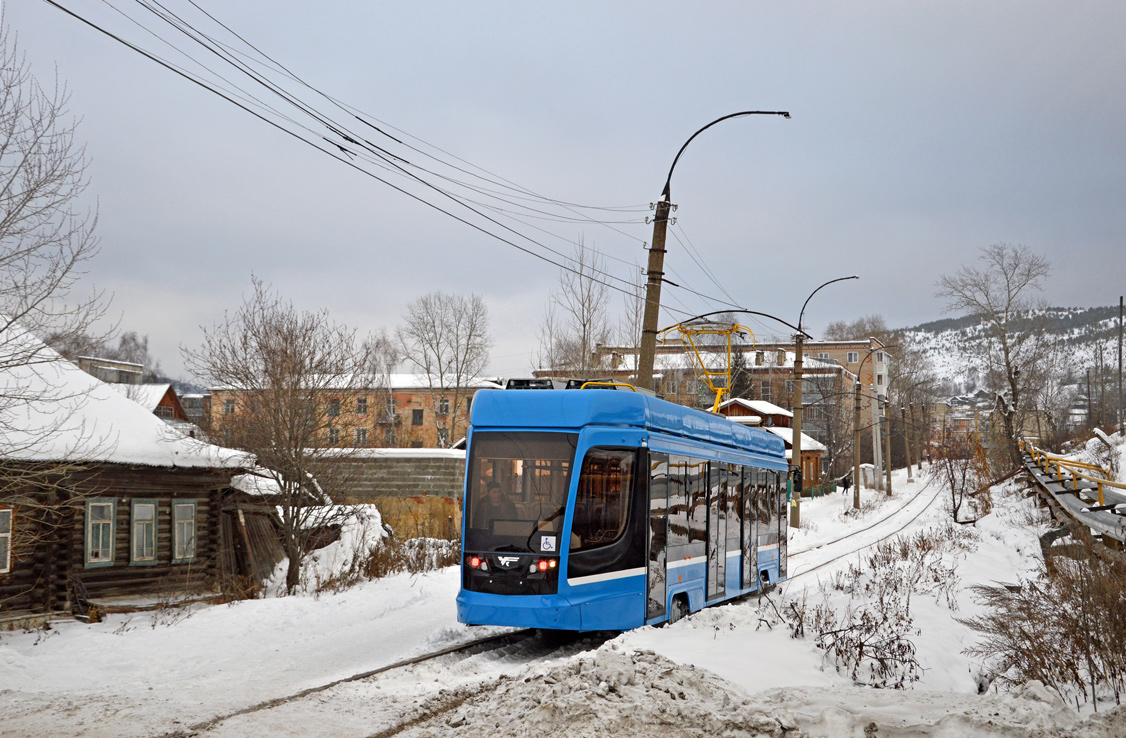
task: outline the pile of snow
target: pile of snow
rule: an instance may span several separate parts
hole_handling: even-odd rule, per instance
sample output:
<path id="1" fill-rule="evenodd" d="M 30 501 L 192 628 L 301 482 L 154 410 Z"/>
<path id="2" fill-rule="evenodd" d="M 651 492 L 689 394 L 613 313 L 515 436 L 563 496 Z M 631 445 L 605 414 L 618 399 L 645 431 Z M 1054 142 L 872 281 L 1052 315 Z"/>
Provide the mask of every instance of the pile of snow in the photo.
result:
<path id="1" fill-rule="evenodd" d="M 679 665 L 650 651 L 622 652 L 613 642 L 591 654 L 582 654 L 564 665 L 519 679 L 502 681 L 493 689 L 470 696 L 459 708 L 402 735 L 459 736 L 466 738 L 494 738 L 499 735 L 535 738 L 556 735 L 578 738 L 627 738 L 721 736 L 772 736 L 795 735 L 796 722 L 781 710 L 770 716 L 753 707 L 748 696 L 708 671 Z"/>

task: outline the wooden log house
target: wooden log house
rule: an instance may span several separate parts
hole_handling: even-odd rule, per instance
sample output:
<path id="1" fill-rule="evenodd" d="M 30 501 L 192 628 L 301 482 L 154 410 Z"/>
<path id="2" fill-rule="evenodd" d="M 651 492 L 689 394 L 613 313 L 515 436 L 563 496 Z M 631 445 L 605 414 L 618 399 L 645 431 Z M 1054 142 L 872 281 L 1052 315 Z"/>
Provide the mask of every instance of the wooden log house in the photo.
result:
<path id="1" fill-rule="evenodd" d="M 82 615 L 89 602 L 118 597 L 137 597 L 214 590 L 221 572 L 223 507 L 231 507 L 230 478 L 253 465 L 252 457 L 184 436 L 139 405 L 68 362 L 30 336 L 10 327 L 1 340 L 31 343 L 34 361 L 4 370 L 0 376 L 0 397 L 7 397 L 6 422 L 0 425 L 0 624 L 17 624 L 28 615 L 72 612 Z"/>

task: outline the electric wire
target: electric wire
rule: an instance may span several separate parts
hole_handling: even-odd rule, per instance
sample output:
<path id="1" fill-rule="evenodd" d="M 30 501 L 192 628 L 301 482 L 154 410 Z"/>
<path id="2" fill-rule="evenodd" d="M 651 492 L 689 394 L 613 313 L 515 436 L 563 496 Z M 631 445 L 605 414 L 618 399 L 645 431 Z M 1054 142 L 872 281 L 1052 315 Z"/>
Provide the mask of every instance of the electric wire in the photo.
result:
<path id="1" fill-rule="evenodd" d="M 201 62 L 169 42 L 110 3 L 103 1 L 117 12 L 190 60 L 209 73 L 222 80 L 229 88 L 217 89 L 214 83 L 207 81 L 172 62 L 147 51 L 70 10 L 54 0 L 43 0 L 49 4 L 138 53 L 216 95 L 285 133 L 340 161 L 410 197 L 506 244 L 564 270 L 577 273 L 574 269 L 517 244 L 479 225 L 458 216 L 413 193 L 395 185 L 357 165 L 353 159 L 358 156 L 367 163 L 389 172 L 397 171 L 461 205 L 477 215 L 523 239 L 567 261 L 571 258 L 531 238 L 480 212 L 454 194 L 424 180 L 410 172 L 406 172 L 398 162 L 417 167 L 406 160 L 364 139 L 349 134 L 339 126 L 270 81 L 266 79 L 232 56 L 236 53 L 233 48 L 216 40 L 205 34 L 196 30 L 162 5 L 138 0 L 139 4 L 187 36 L 242 72 L 261 85 L 318 122 L 343 140 L 354 145 L 359 151 L 352 150 L 323 136 L 242 89 L 238 85 L 214 71 Z M 355 111 L 352 115 L 365 124 L 392 140 L 401 143 L 401 141 L 379 129 L 376 125 L 359 117 L 362 112 L 348 106 L 305 83 L 283 66 L 259 50 L 194 2 L 191 4 L 249 46 L 289 77 L 332 102 L 343 110 L 348 109 Z M 313 136 L 318 136 L 349 158 L 345 159 L 339 155 L 267 118 L 266 115 L 255 112 L 251 106 L 270 113 Z M 605 281 L 595 279 L 596 282 L 622 293 L 633 299 L 637 299 L 639 286 L 631 280 L 625 280 L 602 270 L 594 270 L 601 277 L 627 284 L 627 290 Z M 532 195 L 536 200 L 559 205 L 568 208 L 586 208 L 595 206 L 585 206 L 544 197 L 512 183 L 505 188 Z M 476 168 L 481 168 L 382 121 L 372 117 L 377 122 L 434 149 Z M 673 287 L 677 287 L 712 303 L 723 305 L 723 301 L 698 291 L 689 286 L 666 283 Z M 584 216 L 567 222 L 580 222 L 604 225 L 621 234 L 639 241 L 636 237 L 612 227 L 611 223 Z M 470 201 L 480 207 L 491 209 L 529 227 L 534 227 L 501 208 L 482 203 Z M 693 313 L 682 300 L 670 292 L 670 297 L 686 309 L 680 310 L 666 305 L 666 309 L 688 315 Z M 460 182 L 422 168 L 418 169 L 476 191 L 484 191 L 468 183 Z M 415 147 L 404 144 L 410 149 L 445 165 L 449 164 Z M 595 254 L 621 262 L 636 265 L 614 256 L 594 250 Z M 624 211 L 628 208 L 597 208 L 604 210 Z M 472 176 L 480 177 L 466 170 L 457 168 Z M 249 60 L 249 55 L 239 53 L 238 55 Z M 740 307 L 732 300 L 729 304 L 733 307 Z M 228 51 L 217 50 L 215 46 L 220 46 Z M 677 277 L 682 279 L 675 270 L 670 269 Z M 543 229 L 536 229 L 546 233 L 552 233 Z M 589 248 L 578 244 L 577 248 Z M 706 274 L 711 271 L 703 268 Z M 708 274 L 714 280 L 714 274 Z M 210 46 L 203 39 L 211 42 Z M 361 144 L 361 139 L 367 146 Z M 556 234 L 551 235 L 562 238 Z"/>

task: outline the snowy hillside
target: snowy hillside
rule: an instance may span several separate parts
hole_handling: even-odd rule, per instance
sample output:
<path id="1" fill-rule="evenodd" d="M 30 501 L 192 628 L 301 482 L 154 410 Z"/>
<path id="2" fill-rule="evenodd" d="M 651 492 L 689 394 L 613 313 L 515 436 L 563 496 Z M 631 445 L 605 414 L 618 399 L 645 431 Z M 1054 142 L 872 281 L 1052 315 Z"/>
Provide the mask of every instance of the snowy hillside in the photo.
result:
<path id="1" fill-rule="evenodd" d="M 1108 366 L 1116 366 L 1119 310 L 1117 306 L 1085 308 L 1049 308 L 1033 312 L 1029 317 L 1043 322 L 1049 335 L 1057 340 L 1070 358 L 1071 370 L 1079 374 L 1101 362 Z M 938 320 L 897 331 L 906 343 L 921 350 L 928 359 L 937 376 L 956 385 L 953 390 L 958 393 L 971 391 L 979 385 L 979 379 L 972 370 L 967 369 L 961 356 L 963 346 L 982 340 L 982 326 L 976 318 L 965 317 L 961 318 Z"/>

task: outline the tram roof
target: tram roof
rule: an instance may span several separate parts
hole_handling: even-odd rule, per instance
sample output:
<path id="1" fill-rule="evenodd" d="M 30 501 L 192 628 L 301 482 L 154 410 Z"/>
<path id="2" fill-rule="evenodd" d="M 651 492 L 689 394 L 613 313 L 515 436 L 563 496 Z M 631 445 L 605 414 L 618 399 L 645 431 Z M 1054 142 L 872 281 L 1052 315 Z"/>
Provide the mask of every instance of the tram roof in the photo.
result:
<path id="1" fill-rule="evenodd" d="M 639 393 L 602 389 L 521 391 L 481 390 L 474 395 L 470 423 L 476 428 L 513 428 L 580 429 L 586 426 L 623 426 L 636 427 L 784 458 L 784 444 L 780 438 L 765 431 L 736 424 L 724 417 L 689 408 Z"/>

